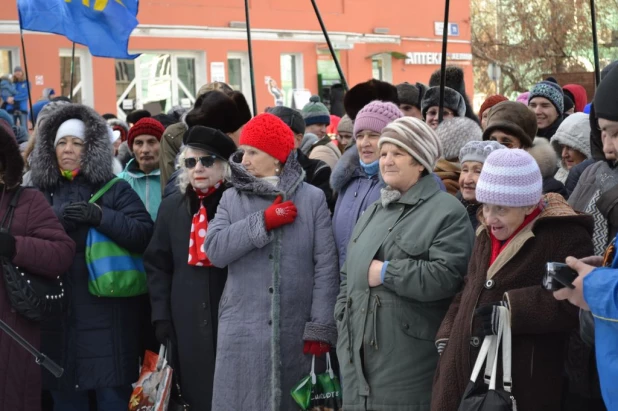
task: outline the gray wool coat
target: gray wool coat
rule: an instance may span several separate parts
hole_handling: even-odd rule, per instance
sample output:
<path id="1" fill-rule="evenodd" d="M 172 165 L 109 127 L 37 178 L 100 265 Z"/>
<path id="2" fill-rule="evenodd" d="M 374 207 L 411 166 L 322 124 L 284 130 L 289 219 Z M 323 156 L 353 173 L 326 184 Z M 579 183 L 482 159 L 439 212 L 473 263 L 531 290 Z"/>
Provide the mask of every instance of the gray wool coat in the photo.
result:
<path id="1" fill-rule="evenodd" d="M 303 182 L 304 172 L 292 152 L 283 168 L 278 187 L 249 175 L 241 165 L 231 160 L 233 187 L 225 192 L 213 220 L 209 224 L 206 245 L 206 252 L 211 262 L 218 267 L 228 267 L 228 277 L 219 308 L 219 328 L 213 394 L 212 411 L 245 410 L 288 411 L 298 409 L 290 395 L 291 388 L 310 372 L 311 356 L 302 354 L 304 341 L 319 341 L 335 345 L 337 336 L 333 315 L 339 285 L 338 262 L 331 226 L 330 214 L 322 191 Z M 278 195 L 295 203 L 299 214 L 294 222 L 268 232 L 265 227 L 264 211 Z"/>

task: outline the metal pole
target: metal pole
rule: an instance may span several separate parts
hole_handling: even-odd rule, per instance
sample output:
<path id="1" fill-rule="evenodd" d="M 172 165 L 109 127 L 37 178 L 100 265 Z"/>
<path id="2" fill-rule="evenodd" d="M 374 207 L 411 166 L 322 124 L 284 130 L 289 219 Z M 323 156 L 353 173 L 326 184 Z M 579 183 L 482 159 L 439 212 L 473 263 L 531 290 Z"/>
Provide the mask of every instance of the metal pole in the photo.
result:
<path id="1" fill-rule="evenodd" d="M 33 116 L 32 104 L 30 84 L 29 78 L 27 61 L 26 56 L 25 44 L 24 39 L 23 32 L 21 24 L 21 19 L 19 16 L 20 24 L 20 36 L 21 40 L 22 52 L 24 63 L 24 69 L 28 94 L 28 100 L 30 112 L 28 117 L 27 115 L 26 118 Z M 28 130 L 28 124 L 26 119 L 26 124 L 22 124 L 21 126 Z"/>
<path id="2" fill-rule="evenodd" d="M 600 83 L 601 79 L 600 78 L 600 67 L 599 60 L 598 41 L 597 34 L 596 15 L 595 4 L 594 0 L 590 0 L 591 21 L 592 25 L 593 47 L 594 58 L 595 74 L 595 81 L 597 88 Z"/>
<path id="3" fill-rule="evenodd" d="M 439 122 L 441 123 L 443 120 L 443 113 L 445 92 L 446 74 L 447 45 L 448 43 L 448 30 L 449 14 L 450 0 L 445 0 L 445 5 L 444 22 L 443 33 L 441 61 L 441 72 L 440 89 L 439 112 Z"/>
<path id="4" fill-rule="evenodd" d="M 72 44 L 71 64 L 70 67 L 70 91 L 69 98 L 71 102 L 73 102 L 73 98 L 74 78 L 74 72 L 75 52 L 76 45 L 74 41 Z"/>
<path id="5" fill-rule="evenodd" d="M 330 40 L 327 30 L 323 21 L 317 5 L 315 0 L 311 0 L 312 5 L 314 9 L 316 16 L 320 25 L 328 46 L 331 54 L 333 58 L 344 89 L 346 91 L 348 91 L 348 86 L 342 69 L 337 56 Z"/>
<path id="6" fill-rule="evenodd" d="M 255 82 L 254 73 L 253 56 L 250 23 L 249 0 L 245 0 L 245 8 L 246 26 L 248 46 L 248 52 L 250 71 L 251 88 L 252 96 L 252 100 L 254 116 L 257 116 L 257 104 Z"/>

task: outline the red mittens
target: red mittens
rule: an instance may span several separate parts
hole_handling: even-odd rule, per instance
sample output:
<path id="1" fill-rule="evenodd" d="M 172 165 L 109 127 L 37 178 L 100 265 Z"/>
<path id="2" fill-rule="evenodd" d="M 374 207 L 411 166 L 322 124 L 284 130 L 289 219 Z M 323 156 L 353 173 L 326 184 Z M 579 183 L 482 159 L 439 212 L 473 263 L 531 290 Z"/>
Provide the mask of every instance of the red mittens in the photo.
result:
<path id="1" fill-rule="evenodd" d="M 278 196 L 275 200 L 272 205 L 267 208 L 264 212 L 265 223 L 267 231 L 270 231 L 281 226 L 294 222 L 297 215 L 297 209 L 293 202 L 291 201 L 282 202 L 281 196 Z"/>
<path id="2" fill-rule="evenodd" d="M 320 356 L 329 352 L 330 350 L 330 345 L 326 343 L 314 341 L 305 341 L 303 350 L 304 354 L 311 354 L 316 356 Z"/>

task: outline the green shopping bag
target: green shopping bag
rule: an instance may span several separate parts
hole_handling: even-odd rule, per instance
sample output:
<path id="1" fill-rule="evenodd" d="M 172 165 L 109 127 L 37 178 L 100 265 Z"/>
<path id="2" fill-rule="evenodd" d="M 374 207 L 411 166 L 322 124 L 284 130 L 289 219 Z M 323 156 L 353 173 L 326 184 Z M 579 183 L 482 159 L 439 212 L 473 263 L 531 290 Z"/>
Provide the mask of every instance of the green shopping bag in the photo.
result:
<path id="1" fill-rule="evenodd" d="M 326 354 L 327 366 L 326 373 L 317 375 L 315 373 L 315 355 L 312 359 L 312 365 L 310 374 L 302 379 L 292 390 L 291 394 L 293 398 L 303 411 L 338 411 L 342 409 L 341 389 L 339 381 L 333 372 L 329 353 Z"/>
<path id="2" fill-rule="evenodd" d="M 90 294 L 101 297 L 131 297 L 146 294 L 148 290 L 146 274 L 141 255 L 132 253 L 116 244 L 113 240 L 94 228 L 90 228 L 86 241 L 85 258 L 89 274 L 88 287 Z M 114 178 L 99 190 L 88 202 L 94 203 L 106 193 L 120 178 Z"/>

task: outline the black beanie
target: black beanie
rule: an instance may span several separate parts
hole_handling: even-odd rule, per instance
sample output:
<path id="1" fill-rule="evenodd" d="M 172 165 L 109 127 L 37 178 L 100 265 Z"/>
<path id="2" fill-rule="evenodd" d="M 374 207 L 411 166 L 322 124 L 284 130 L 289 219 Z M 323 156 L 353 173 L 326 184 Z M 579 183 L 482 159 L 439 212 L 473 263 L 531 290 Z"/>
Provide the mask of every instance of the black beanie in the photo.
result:
<path id="1" fill-rule="evenodd" d="M 618 68 L 614 67 L 604 78 L 601 82 L 596 92 L 594 99 L 594 106 L 596 117 L 612 121 L 618 121 L 618 93 L 615 92 L 618 90 Z"/>

